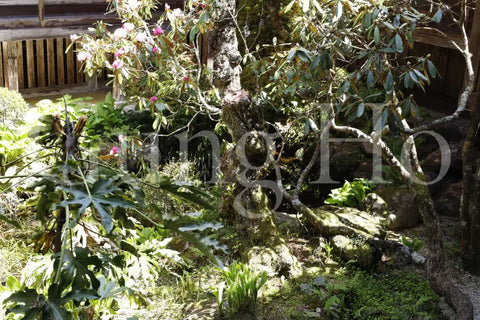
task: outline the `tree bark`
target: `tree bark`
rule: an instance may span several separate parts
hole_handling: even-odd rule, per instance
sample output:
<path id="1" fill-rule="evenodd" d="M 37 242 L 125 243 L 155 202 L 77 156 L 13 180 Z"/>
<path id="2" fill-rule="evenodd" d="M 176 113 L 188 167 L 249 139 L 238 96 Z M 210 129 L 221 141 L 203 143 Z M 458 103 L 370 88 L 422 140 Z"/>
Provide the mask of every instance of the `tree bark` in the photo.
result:
<path id="1" fill-rule="evenodd" d="M 251 102 L 248 92 L 242 89 L 241 78 L 241 55 L 238 48 L 235 20 L 236 0 L 231 0 L 215 1 L 214 16 L 214 28 L 209 40 L 209 53 L 213 62 L 213 84 L 220 94 L 222 109 L 222 120 L 226 125 L 233 141 L 234 147 L 224 153 L 222 157 L 221 170 L 223 174 L 222 190 L 221 214 L 227 219 L 234 222 L 236 227 L 240 234 L 248 235 L 251 245 L 261 245 L 266 244 L 270 246 L 279 244 L 280 240 L 271 215 L 268 209 L 268 200 L 261 188 L 250 187 L 248 182 L 255 181 L 257 174 L 257 170 L 248 168 L 247 162 L 255 166 L 264 161 L 267 148 L 261 134 L 265 129 L 265 124 L 260 106 Z M 241 196 L 243 201 L 237 201 L 237 205 L 242 205 L 252 217 L 240 214 L 235 208 L 235 201 Z M 243 137 L 245 144 L 240 143 Z"/>
<path id="2" fill-rule="evenodd" d="M 463 192 L 460 213 L 461 223 L 463 227 L 462 234 L 461 246 L 463 254 L 463 259 L 466 269 L 473 274 L 480 274 L 480 172 L 479 159 L 474 154 L 474 141 L 480 125 L 480 108 L 477 106 L 472 115 L 470 126 L 464 144 L 462 152 L 463 162 L 462 168 L 463 174 Z"/>

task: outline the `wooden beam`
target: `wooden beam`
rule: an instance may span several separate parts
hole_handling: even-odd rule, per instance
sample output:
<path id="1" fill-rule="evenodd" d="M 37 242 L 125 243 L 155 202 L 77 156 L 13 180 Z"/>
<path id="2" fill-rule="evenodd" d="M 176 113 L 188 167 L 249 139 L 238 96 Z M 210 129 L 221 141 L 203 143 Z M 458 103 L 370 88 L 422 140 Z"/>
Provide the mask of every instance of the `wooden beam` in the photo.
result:
<path id="1" fill-rule="evenodd" d="M 74 57 L 72 41 L 68 37 L 66 40 L 66 44 L 67 48 L 71 48 L 66 52 L 66 57 L 67 57 L 66 61 L 67 77 L 67 83 L 69 84 L 73 84 L 74 82 L 75 71 L 74 66 Z"/>
<path id="2" fill-rule="evenodd" d="M 37 70 L 38 76 L 37 74 L 38 82 L 38 87 L 45 87 L 46 85 L 45 61 L 45 55 L 44 50 L 45 48 L 44 43 L 45 39 L 37 39 L 36 42 L 36 50 L 37 56 L 36 54 L 37 62 Z"/>
<path id="3" fill-rule="evenodd" d="M 9 6 L 28 5 L 35 5 L 35 7 L 38 3 L 38 0 L 0 0 L 0 6 Z"/>
<path id="4" fill-rule="evenodd" d="M 78 59 L 76 59 L 76 55 L 75 53 L 76 65 L 76 82 L 79 83 L 84 83 L 84 74 L 82 66 L 82 62 L 78 61 Z M 75 45 L 76 52 L 78 52 L 78 41 Z"/>
<path id="5" fill-rule="evenodd" d="M 16 42 L 8 42 L 7 45 L 7 66 L 8 88 L 11 90 L 19 91 L 18 80 L 18 76 L 17 53 L 17 47 Z"/>
<path id="6" fill-rule="evenodd" d="M 56 59 L 57 69 L 58 85 L 64 85 L 65 83 L 65 77 L 64 73 L 65 69 L 65 64 L 64 53 L 65 51 L 63 45 L 63 39 L 65 38 L 57 38 L 56 41 Z"/>
<path id="7" fill-rule="evenodd" d="M 13 31 L 18 33 L 18 29 L 21 28 L 30 28 L 37 27 L 39 26 L 39 22 L 38 17 L 20 17 L 22 18 L 14 17 L 10 17 L 6 18 L 0 18 L 0 29 L 9 29 Z"/>
<path id="8" fill-rule="evenodd" d="M 106 4 L 106 0 L 45 0 L 45 4 L 48 5 L 53 5 L 72 4 Z"/>
<path id="9" fill-rule="evenodd" d="M 38 0 L 38 11 L 39 21 L 40 27 L 44 27 L 45 25 L 45 20 L 44 22 L 45 16 L 45 11 L 44 0 Z"/>
<path id="10" fill-rule="evenodd" d="M 448 48 L 452 49 L 456 49 L 455 45 L 446 39 L 441 33 L 437 31 L 433 28 L 418 28 L 413 31 L 413 36 L 416 42 L 428 44 L 438 47 Z M 457 34 L 447 34 L 448 38 L 449 38 L 462 48 L 463 46 L 463 39 Z"/>
<path id="11" fill-rule="evenodd" d="M 107 23 L 111 23 L 120 22 L 117 16 L 113 15 L 100 15 L 96 14 L 94 15 L 86 15 L 80 16 L 76 15 L 66 16 L 54 16 L 46 17 L 44 23 L 46 27 L 57 27 L 79 25 L 83 25 L 90 26 L 98 21 L 103 21 Z"/>
<path id="12" fill-rule="evenodd" d="M 90 92 L 90 91 L 87 85 L 71 86 L 63 85 L 65 86 L 53 86 L 45 88 L 24 89 L 20 91 L 25 98 L 32 98 L 46 96 L 59 95 L 58 90 L 65 94 L 66 93 L 79 93 Z"/>
<path id="13" fill-rule="evenodd" d="M 66 27 L 44 28 L 32 28 L 24 29 L 20 31 L 15 29 L 0 29 L 0 41 L 20 40 L 37 39 L 41 39 L 63 37 L 68 37 L 72 34 L 76 33 L 93 34 L 93 32 L 88 30 L 88 26 L 79 26 L 75 27 Z"/>
<path id="14" fill-rule="evenodd" d="M 48 86 L 51 86 L 56 85 L 55 66 L 55 56 L 54 54 L 55 50 L 54 43 L 54 39 L 47 39 L 47 60 L 48 80 Z"/>
<path id="15" fill-rule="evenodd" d="M 4 84 L 4 76 L 3 59 L 2 48 L 2 44 L 0 41 L 0 86 L 5 86 L 6 88 L 6 84 Z"/>
<path id="16" fill-rule="evenodd" d="M 2 44 L 2 61 L 4 73 L 4 86 L 8 88 L 9 87 L 8 80 L 8 64 L 7 47 L 7 43 L 8 42 L 4 41 L 0 44 Z"/>
<path id="17" fill-rule="evenodd" d="M 34 53 L 33 40 L 27 40 L 26 43 L 26 49 L 27 69 L 27 78 L 28 88 L 33 88 L 36 86 L 35 75 L 35 68 L 34 61 L 35 57 Z"/>
<path id="18" fill-rule="evenodd" d="M 17 49 L 17 62 L 18 82 L 19 90 L 25 88 L 24 73 L 24 67 L 23 63 L 24 59 L 23 54 L 23 48 L 22 41 L 16 41 Z"/>

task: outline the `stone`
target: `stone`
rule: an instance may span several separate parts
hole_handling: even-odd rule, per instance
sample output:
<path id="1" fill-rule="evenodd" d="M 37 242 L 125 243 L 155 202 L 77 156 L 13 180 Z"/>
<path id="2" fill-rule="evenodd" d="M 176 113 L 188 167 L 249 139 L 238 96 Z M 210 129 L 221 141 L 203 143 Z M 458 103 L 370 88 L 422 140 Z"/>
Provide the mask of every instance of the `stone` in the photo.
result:
<path id="1" fill-rule="evenodd" d="M 333 237 L 331 241 L 334 252 L 337 255 L 342 259 L 346 261 L 355 261 L 361 268 L 368 269 L 372 268 L 379 260 L 378 254 L 376 253 L 374 248 L 369 245 L 364 239 L 354 239 L 341 235 L 337 235 Z"/>
<path id="2" fill-rule="evenodd" d="M 273 214 L 274 222 L 278 225 L 283 224 L 290 227 L 298 228 L 302 227 L 300 222 L 295 214 L 290 214 L 283 212 L 274 211 Z"/>
<path id="3" fill-rule="evenodd" d="M 331 206 L 323 206 L 318 208 L 312 209 L 312 211 L 318 219 L 320 232 L 325 236 L 341 234 L 345 235 L 362 237 L 366 239 L 375 237 L 380 238 L 385 238 L 385 232 L 382 220 L 365 212 L 354 208 Z"/>
<path id="4" fill-rule="evenodd" d="M 462 181 L 449 185 L 443 192 L 442 191 L 436 201 L 434 201 L 437 212 L 442 215 L 454 217 L 459 215 L 461 197 L 463 192 Z"/>
<path id="5" fill-rule="evenodd" d="M 294 278 L 302 274 L 302 272 L 300 264 L 294 255 L 292 255 L 286 245 L 278 245 L 272 248 L 255 246 L 248 251 L 247 256 L 250 267 L 256 272 L 261 272 L 265 271 L 269 277 L 272 277 L 282 275 L 288 277 Z"/>
<path id="6" fill-rule="evenodd" d="M 421 220 L 421 215 L 416 205 L 416 194 L 409 189 L 395 187 L 381 186 L 376 189 L 376 193 L 387 203 L 388 207 L 387 228 L 392 230 L 395 229 L 412 228 L 420 224 Z"/>
<path id="7" fill-rule="evenodd" d="M 369 193 L 366 197 L 363 203 L 364 203 L 367 212 L 372 215 L 381 218 L 385 218 L 388 213 L 388 205 L 378 194 L 374 193 Z"/>
<path id="8" fill-rule="evenodd" d="M 454 143 L 450 143 L 449 146 L 450 154 L 444 153 L 444 159 L 442 159 L 442 154 L 439 148 L 432 152 L 423 160 L 422 164 L 422 168 L 425 172 L 429 172 L 435 175 L 429 178 L 431 179 L 429 180 L 436 179 L 440 171 L 442 163 L 446 161 L 450 158 L 450 162 L 448 172 L 449 175 L 453 175 L 457 176 L 461 175 L 462 165 L 462 152 L 463 142 L 459 141 Z"/>

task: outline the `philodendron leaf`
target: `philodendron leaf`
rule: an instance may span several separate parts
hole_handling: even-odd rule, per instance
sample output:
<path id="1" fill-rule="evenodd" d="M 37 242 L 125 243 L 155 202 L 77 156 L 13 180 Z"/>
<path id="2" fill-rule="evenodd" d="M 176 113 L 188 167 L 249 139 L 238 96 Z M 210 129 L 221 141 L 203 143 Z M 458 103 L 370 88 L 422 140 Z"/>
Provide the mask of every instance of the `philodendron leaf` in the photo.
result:
<path id="1" fill-rule="evenodd" d="M 66 192 L 73 196 L 73 198 L 60 203 L 55 207 L 64 207 L 72 205 L 77 205 L 81 207 L 77 211 L 77 218 L 79 218 L 89 206 L 96 209 L 102 220 L 103 225 L 107 233 L 110 233 L 113 228 L 113 223 L 110 211 L 111 207 L 134 208 L 134 204 L 130 201 L 126 200 L 122 197 L 114 192 L 117 188 L 117 185 L 112 180 L 100 180 L 93 184 L 93 186 L 90 190 L 86 190 L 84 186 L 68 187 L 62 187 Z"/>

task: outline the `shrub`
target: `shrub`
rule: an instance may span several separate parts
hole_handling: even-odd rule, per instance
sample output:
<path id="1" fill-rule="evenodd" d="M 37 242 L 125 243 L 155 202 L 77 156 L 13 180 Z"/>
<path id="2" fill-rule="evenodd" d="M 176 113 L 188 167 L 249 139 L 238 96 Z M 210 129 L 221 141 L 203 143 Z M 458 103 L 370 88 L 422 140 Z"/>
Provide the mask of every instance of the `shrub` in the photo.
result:
<path id="1" fill-rule="evenodd" d="M 6 126 L 19 123 L 23 121 L 24 115 L 28 109 L 28 104 L 23 98 L 20 93 L 6 88 L 0 88 L 0 121 Z"/>

